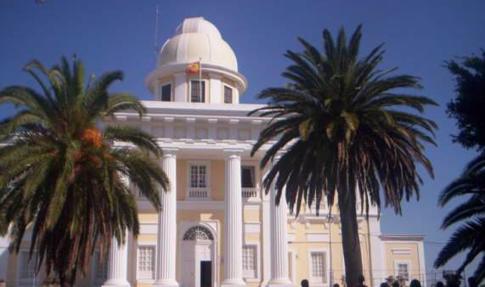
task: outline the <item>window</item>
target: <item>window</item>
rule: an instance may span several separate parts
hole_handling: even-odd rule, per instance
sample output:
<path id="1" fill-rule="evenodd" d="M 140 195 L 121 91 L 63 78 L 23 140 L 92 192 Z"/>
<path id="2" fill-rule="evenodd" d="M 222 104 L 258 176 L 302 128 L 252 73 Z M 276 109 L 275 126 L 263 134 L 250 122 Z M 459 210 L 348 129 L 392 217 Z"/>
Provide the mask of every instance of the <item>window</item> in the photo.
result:
<path id="1" fill-rule="evenodd" d="M 254 188 L 255 186 L 255 167 L 253 166 L 242 166 L 241 169 L 241 183 L 242 188 Z"/>
<path id="2" fill-rule="evenodd" d="M 213 236 L 209 229 L 203 226 L 194 226 L 187 230 L 183 237 L 183 240 L 214 240 Z"/>
<path id="3" fill-rule="evenodd" d="M 171 101 L 171 84 L 166 84 L 161 86 L 161 92 L 160 90 L 161 96 L 161 101 Z"/>
<path id="4" fill-rule="evenodd" d="M 256 253 L 256 246 L 254 245 L 247 245 L 243 247 L 243 274 L 245 278 L 256 278 L 256 265 L 257 260 Z"/>
<path id="5" fill-rule="evenodd" d="M 35 268 L 35 252 L 32 256 L 32 258 L 33 259 L 29 260 L 29 252 L 27 251 L 21 251 L 20 254 L 20 278 L 23 279 L 29 279 L 34 278 Z"/>
<path id="6" fill-rule="evenodd" d="M 233 103 L 233 92 L 232 88 L 228 87 L 229 86 L 224 86 L 224 103 L 228 104 L 229 103 Z"/>
<path id="7" fill-rule="evenodd" d="M 210 168 L 210 161 L 194 161 L 188 163 L 188 182 L 187 195 L 188 199 L 193 200 L 206 200 L 209 198 L 210 188 L 209 176 Z"/>
<path id="8" fill-rule="evenodd" d="M 207 188 L 207 166 L 203 165 L 192 165 L 190 168 L 190 187 L 193 188 Z"/>
<path id="9" fill-rule="evenodd" d="M 313 281 L 324 282 L 326 282 L 326 270 L 325 257 L 325 253 L 323 252 L 312 252 L 311 255 L 311 276 Z"/>
<path id="10" fill-rule="evenodd" d="M 139 246 L 138 249 L 138 255 L 137 278 L 140 279 L 153 279 L 154 277 L 154 263 L 155 247 L 153 246 Z"/>
<path id="11" fill-rule="evenodd" d="M 205 101 L 205 83 L 202 79 L 201 81 L 197 80 L 192 80 L 191 83 L 191 96 L 190 98 L 191 102 L 195 102 L 204 103 Z"/>
<path id="12" fill-rule="evenodd" d="M 409 280 L 409 264 L 407 263 L 402 263 L 400 262 L 396 264 L 397 270 L 397 276 L 402 278 L 406 280 Z"/>

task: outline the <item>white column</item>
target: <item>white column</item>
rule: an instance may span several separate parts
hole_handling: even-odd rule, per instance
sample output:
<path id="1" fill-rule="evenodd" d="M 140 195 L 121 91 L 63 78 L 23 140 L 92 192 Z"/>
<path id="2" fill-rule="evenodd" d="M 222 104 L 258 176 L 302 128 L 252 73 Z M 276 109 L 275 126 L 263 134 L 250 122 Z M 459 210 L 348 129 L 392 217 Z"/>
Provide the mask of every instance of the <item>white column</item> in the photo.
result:
<path id="1" fill-rule="evenodd" d="M 187 83 L 187 78 L 185 73 L 177 73 L 175 74 L 174 75 L 174 90 L 173 88 L 174 94 L 174 101 L 177 102 L 188 102 L 187 97 L 188 92 Z"/>
<path id="2" fill-rule="evenodd" d="M 271 279 L 267 286 L 293 286 L 288 275 L 288 249 L 287 214 L 288 210 L 284 190 L 280 200 L 279 205 L 276 205 L 276 188 L 273 186 L 270 191 L 271 195 L 270 201 L 271 233 L 271 256 L 272 260 L 271 265 Z"/>
<path id="3" fill-rule="evenodd" d="M 125 240 L 124 244 L 118 243 L 115 237 L 112 240 L 111 246 L 109 254 L 108 271 L 107 281 L 102 285 L 108 287 L 115 286 L 122 287 L 120 286 L 126 287 L 130 285 L 127 279 L 127 267 L 128 245 L 128 233 L 126 232 Z"/>
<path id="4" fill-rule="evenodd" d="M 269 195 L 261 189 L 262 195 L 262 208 L 263 212 L 262 217 L 262 233 L 263 247 L 262 252 L 263 266 L 263 281 L 261 286 L 266 286 L 271 278 L 271 230 L 271 207 L 270 207 L 272 203 L 270 199 L 270 195 Z"/>
<path id="5" fill-rule="evenodd" d="M 161 195 L 162 209 L 159 214 L 158 221 L 158 232 L 157 265 L 156 280 L 153 286 L 162 286 L 169 287 L 178 286 L 176 279 L 176 231 L 176 190 L 176 149 L 163 149 L 162 167 L 169 180 L 169 189 L 167 192 L 161 191 Z"/>
<path id="6" fill-rule="evenodd" d="M 102 285 L 107 287 L 110 286 L 116 286 L 120 287 L 131 286 L 127 279 L 128 277 L 128 266 L 127 262 L 128 252 L 128 231 L 126 231 L 125 234 L 124 242 L 119 242 L 113 237 L 109 253 L 108 270 L 107 281 Z M 127 188 L 129 188 L 129 178 L 125 175 L 121 174 L 120 178 Z"/>
<path id="7" fill-rule="evenodd" d="M 242 205 L 241 182 L 241 162 L 240 151 L 236 150 L 225 151 L 226 156 L 225 169 L 225 193 L 224 197 L 225 205 L 224 234 L 224 279 L 221 286 L 246 286 L 242 278 L 242 229 L 243 225 L 242 218 Z"/>

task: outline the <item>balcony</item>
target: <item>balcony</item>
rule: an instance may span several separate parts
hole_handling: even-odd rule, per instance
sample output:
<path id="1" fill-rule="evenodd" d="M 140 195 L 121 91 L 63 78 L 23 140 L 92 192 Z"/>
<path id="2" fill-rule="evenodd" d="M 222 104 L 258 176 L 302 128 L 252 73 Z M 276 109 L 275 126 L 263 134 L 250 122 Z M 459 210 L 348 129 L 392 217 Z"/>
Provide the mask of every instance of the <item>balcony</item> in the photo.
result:
<path id="1" fill-rule="evenodd" d="M 242 187 L 242 198 L 248 200 L 255 199 L 259 199 L 259 188 L 255 187 Z"/>
<path id="2" fill-rule="evenodd" d="M 188 193 L 188 199 L 193 200 L 204 200 L 209 198 L 209 189 L 207 188 L 198 188 L 190 187 Z"/>

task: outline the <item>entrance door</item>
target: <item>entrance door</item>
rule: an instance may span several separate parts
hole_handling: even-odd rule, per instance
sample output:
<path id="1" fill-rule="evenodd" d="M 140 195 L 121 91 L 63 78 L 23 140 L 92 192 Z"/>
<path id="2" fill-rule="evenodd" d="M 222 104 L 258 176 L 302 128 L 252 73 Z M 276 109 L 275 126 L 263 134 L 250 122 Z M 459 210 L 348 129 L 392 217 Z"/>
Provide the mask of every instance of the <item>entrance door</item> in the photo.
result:
<path id="1" fill-rule="evenodd" d="M 200 261 L 200 287 L 211 287 L 212 279 L 212 262 L 210 261 Z"/>
<path id="2" fill-rule="evenodd" d="M 206 227 L 197 225 L 187 230 L 184 235 L 181 244 L 181 253 L 182 253 L 180 282 L 182 287 L 211 287 L 216 285 L 216 283 L 212 281 L 217 280 L 217 276 L 214 271 L 217 270 L 217 266 L 211 266 L 214 259 L 214 238 L 212 232 Z"/>

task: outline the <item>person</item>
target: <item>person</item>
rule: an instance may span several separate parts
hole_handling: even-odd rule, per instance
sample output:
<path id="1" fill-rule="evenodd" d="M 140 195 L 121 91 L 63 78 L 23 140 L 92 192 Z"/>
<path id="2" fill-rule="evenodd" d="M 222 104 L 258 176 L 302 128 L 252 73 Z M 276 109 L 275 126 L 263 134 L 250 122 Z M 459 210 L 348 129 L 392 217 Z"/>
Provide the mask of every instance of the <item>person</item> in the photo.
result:
<path id="1" fill-rule="evenodd" d="M 395 281 L 394 277 L 393 276 L 389 276 L 386 278 L 386 282 L 385 282 L 387 285 L 387 287 L 391 287 L 393 282 Z"/>
<path id="2" fill-rule="evenodd" d="M 445 287 L 444 283 L 441 281 L 439 281 L 437 282 L 435 287 Z"/>
<path id="3" fill-rule="evenodd" d="M 471 276 L 473 277 L 469 277 L 468 280 L 468 287 L 478 287 L 478 282 L 476 282 L 475 277 Z"/>
<path id="4" fill-rule="evenodd" d="M 419 280 L 415 279 L 413 279 L 410 283 L 410 287 L 421 287 L 421 284 Z"/>
<path id="5" fill-rule="evenodd" d="M 400 287 L 400 284 L 398 280 L 396 280 L 392 282 L 391 287 Z"/>
<path id="6" fill-rule="evenodd" d="M 392 287 L 386 282 L 382 282 L 380 285 L 380 287 Z"/>
<path id="7" fill-rule="evenodd" d="M 358 283 L 357 287 L 368 287 L 364 284 L 365 280 L 365 277 L 362 275 L 361 274 L 358 278 Z"/>
<path id="8" fill-rule="evenodd" d="M 333 284 L 333 287 L 339 287 L 341 286 L 337 283 Z"/>
<path id="9" fill-rule="evenodd" d="M 303 279 L 301 282 L 301 287 L 309 287 L 309 281 L 307 279 Z"/>

